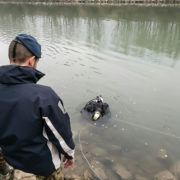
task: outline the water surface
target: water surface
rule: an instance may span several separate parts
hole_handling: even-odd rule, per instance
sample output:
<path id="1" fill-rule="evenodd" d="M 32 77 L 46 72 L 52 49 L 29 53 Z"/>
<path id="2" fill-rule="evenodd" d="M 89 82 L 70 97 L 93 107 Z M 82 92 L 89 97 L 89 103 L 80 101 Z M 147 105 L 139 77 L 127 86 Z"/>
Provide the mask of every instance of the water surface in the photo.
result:
<path id="1" fill-rule="evenodd" d="M 105 7 L 87 6 L 40 5 L 21 4 L 0 4 L 0 65 L 8 64 L 8 46 L 11 40 L 19 33 L 27 33 L 36 37 L 42 45 L 43 57 L 40 61 L 38 69 L 46 73 L 46 75 L 39 83 L 52 86 L 64 101 L 67 110 L 71 117 L 72 127 L 77 145 L 79 144 L 78 133 L 81 130 L 82 145 L 87 157 L 92 165 L 101 167 L 106 173 L 109 179 L 120 179 L 113 169 L 117 164 L 121 164 L 132 173 L 134 179 L 140 176 L 145 177 L 150 180 L 158 172 L 165 169 L 169 169 L 176 161 L 180 160 L 179 147 L 180 149 L 180 125 L 179 121 L 180 113 L 179 109 L 180 105 L 180 15 L 180 9 L 176 7 L 147 7 L 129 6 L 115 7 L 109 6 Z M 112 115 L 108 122 L 100 120 L 96 125 L 93 122 L 82 119 L 80 112 L 85 103 L 100 94 L 104 96 L 105 101 L 109 103 Z M 167 151 L 168 157 L 164 162 L 157 157 L 161 148 Z M 81 153 L 77 150 L 77 155 Z M 87 164 L 84 160 L 83 164 Z"/>

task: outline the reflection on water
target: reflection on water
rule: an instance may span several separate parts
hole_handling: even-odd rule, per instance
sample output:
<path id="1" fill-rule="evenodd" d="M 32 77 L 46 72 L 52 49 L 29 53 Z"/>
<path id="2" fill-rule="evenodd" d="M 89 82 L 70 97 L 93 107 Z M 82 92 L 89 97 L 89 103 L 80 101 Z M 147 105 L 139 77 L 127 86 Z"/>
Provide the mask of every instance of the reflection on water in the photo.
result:
<path id="1" fill-rule="evenodd" d="M 123 165 L 132 175 L 134 179 L 138 177 L 146 177 L 146 179 L 152 179 L 157 172 L 165 169 L 169 169 L 177 160 L 180 160 L 179 149 L 179 145 L 180 133 L 179 129 L 180 83 L 179 63 L 180 55 L 180 8 L 162 7 L 138 7 L 128 6 L 116 7 L 76 6 L 42 5 L 19 4 L 16 5 L 0 4 L 0 49 L 1 65 L 7 64 L 7 50 L 9 42 L 19 33 L 28 33 L 38 38 L 43 47 L 43 56 L 38 68 L 47 74 L 45 78 L 41 80 L 41 83 L 52 86 L 60 96 L 64 99 L 66 107 L 71 116 L 73 129 L 75 136 L 81 128 L 82 132 L 83 149 L 87 152 L 88 159 L 106 170 L 108 178 L 119 179 L 116 169 L 117 165 Z M 112 115 L 109 121 L 95 124 L 82 119 L 80 112 L 85 103 L 100 94 L 104 96 L 105 101 L 109 103 Z M 159 159 L 158 155 L 161 149 L 165 149 L 169 157 L 165 160 Z M 76 136 L 76 141 L 78 145 L 78 139 Z"/>
<path id="2" fill-rule="evenodd" d="M 108 50 L 108 53 L 112 53 L 117 58 L 121 58 L 121 54 L 125 55 L 136 56 L 136 58 L 168 65 L 174 67 L 176 64 L 179 57 L 179 47 L 180 43 L 179 34 L 180 31 L 179 8 L 167 8 L 149 7 L 145 8 L 139 7 L 106 7 L 102 8 L 96 7 L 58 6 L 26 5 L 1 5 L 0 10 L 1 20 L 0 18 L 1 30 L 1 41 L 6 41 L 6 39 L 10 40 L 17 33 L 22 32 L 26 32 L 37 35 L 39 31 L 38 37 L 41 36 L 43 42 L 49 41 L 58 43 L 65 40 L 76 41 L 76 40 L 87 43 L 87 46 L 93 46 L 93 48 L 103 51 Z M 54 49 L 58 50 L 59 48 L 53 46 L 50 50 Z M 42 38 L 46 36 L 46 40 Z"/>

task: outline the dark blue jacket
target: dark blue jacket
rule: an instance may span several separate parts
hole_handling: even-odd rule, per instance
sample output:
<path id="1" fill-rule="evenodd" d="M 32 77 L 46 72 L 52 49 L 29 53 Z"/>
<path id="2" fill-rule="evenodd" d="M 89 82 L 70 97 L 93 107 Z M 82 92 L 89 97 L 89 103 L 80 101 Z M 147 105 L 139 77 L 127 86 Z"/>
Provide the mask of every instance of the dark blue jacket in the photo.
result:
<path id="1" fill-rule="evenodd" d="M 0 66 L 0 146 L 2 149 L 5 160 L 15 168 L 31 173 L 44 176 L 51 174 L 58 168 L 60 167 L 60 159 L 61 153 L 69 159 L 74 158 L 74 150 L 75 146 L 73 142 L 69 116 L 64 109 L 62 101 L 50 87 L 35 84 L 44 74 L 32 68 L 14 65 Z"/>

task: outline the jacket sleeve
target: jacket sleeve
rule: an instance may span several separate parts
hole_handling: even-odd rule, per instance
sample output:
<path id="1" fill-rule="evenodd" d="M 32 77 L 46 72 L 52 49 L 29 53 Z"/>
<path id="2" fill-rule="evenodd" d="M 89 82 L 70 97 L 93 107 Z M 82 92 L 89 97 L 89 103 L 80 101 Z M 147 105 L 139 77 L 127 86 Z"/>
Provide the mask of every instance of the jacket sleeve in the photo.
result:
<path id="1" fill-rule="evenodd" d="M 72 137 L 72 133 L 71 129 L 70 120 L 68 113 L 65 111 L 64 106 L 62 101 L 51 88 L 46 97 L 44 97 L 41 106 L 41 114 L 44 121 L 44 128 L 48 137 L 48 140 L 55 145 L 58 150 L 60 154 L 62 154 L 68 159 L 73 159 L 74 157 L 74 153 L 75 145 Z"/>

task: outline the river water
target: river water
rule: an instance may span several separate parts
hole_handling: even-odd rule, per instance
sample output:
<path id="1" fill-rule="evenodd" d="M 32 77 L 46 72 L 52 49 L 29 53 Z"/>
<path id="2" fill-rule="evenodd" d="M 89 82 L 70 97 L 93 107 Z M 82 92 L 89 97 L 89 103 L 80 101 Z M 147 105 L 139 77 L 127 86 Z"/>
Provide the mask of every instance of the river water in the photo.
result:
<path id="1" fill-rule="evenodd" d="M 65 106 L 71 117 L 72 128 L 77 148 L 79 148 L 79 139 L 86 157 L 91 165 L 95 169 L 100 167 L 105 172 L 106 178 L 114 180 L 121 179 L 118 175 L 117 167 L 122 166 L 131 173 L 134 179 L 138 179 L 143 178 L 148 180 L 153 179 L 154 175 L 159 172 L 166 169 L 170 170 L 174 163 L 180 159 L 179 148 L 180 150 L 180 121 L 179 123 L 180 112 L 180 8 L 176 7 L 156 7 L 122 6 L 118 7 L 108 6 L 101 7 L 91 6 L 81 6 L 30 4 L 0 4 L 0 65 L 8 64 L 8 46 L 11 40 L 19 33 L 27 33 L 36 37 L 42 45 L 43 57 L 40 61 L 38 69 L 47 74 L 39 83 L 51 86 L 59 95 L 63 99 Z M 111 113 L 111 119 L 102 119 L 95 123 L 90 120 L 86 120 L 82 118 L 80 112 L 86 102 L 100 94 L 103 96 L 105 101 L 110 105 Z M 77 157 L 81 155 L 81 150 L 76 150 Z M 84 160 L 81 165 L 85 167 L 88 163 Z"/>

